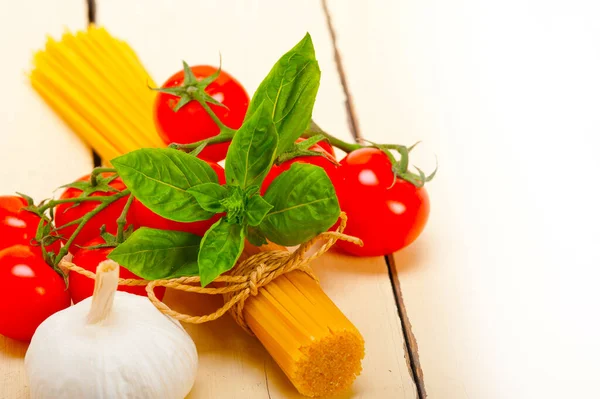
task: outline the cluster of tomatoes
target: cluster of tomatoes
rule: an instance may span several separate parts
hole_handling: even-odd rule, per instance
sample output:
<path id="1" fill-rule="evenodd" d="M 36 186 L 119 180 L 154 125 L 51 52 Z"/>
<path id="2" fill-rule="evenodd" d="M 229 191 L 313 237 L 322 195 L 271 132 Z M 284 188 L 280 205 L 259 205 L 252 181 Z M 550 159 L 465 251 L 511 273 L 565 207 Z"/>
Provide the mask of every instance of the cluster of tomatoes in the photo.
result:
<path id="1" fill-rule="evenodd" d="M 301 156 L 274 166 L 264 182 L 263 193 L 274 178 L 289 168 L 293 162 L 308 163 L 323 167 L 335 186 L 341 208 L 349 216 L 345 233 L 361 238 L 365 244 L 361 247 L 339 240 L 337 246 L 348 253 L 359 256 L 374 256 L 390 254 L 408 245 L 415 240 L 422 231 L 429 215 L 429 200 L 426 190 L 395 176 L 390 158 L 381 150 L 376 148 L 362 148 L 351 152 L 337 163 L 331 145 L 325 140 L 313 146 L 310 150 L 330 154 L 326 157 L 316 156 Z M 166 93 L 159 93 L 156 100 L 154 116 L 157 128 L 165 143 L 193 143 L 217 135 L 220 128 L 198 102 L 194 101 L 188 103 L 176 112 L 172 111 L 180 98 Z M 222 70 L 219 77 L 206 88 L 206 92 L 225 106 L 208 104 L 220 121 L 229 128 L 236 129 L 240 127 L 244 119 L 249 102 L 249 98 L 241 84 Z M 199 156 L 203 159 L 217 162 L 223 160 L 227 152 L 228 142 L 207 147 Z M 210 66 L 194 66 L 191 70 L 199 81 L 213 74 L 218 70 Z M 180 71 L 169 79 L 162 87 L 175 87 L 183 84 L 184 72 Z"/>
<path id="2" fill-rule="evenodd" d="M 362 248 L 340 240 L 337 244 L 340 249 L 356 256 L 375 256 L 393 253 L 414 241 L 423 229 L 429 215 L 429 202 L 426 190 L 397 177 L 392 170 L 392 164 L 385 152 L 376 148 L 361 148 L 350 152 L 338 162 L 332 147 L 327 141 L 321 141 L 308 149 L 325 156 L 300 156 L 275 165 L 265 179 L 261 191 L 265 192 L 274 179 L 296 162 L 314 164 L 324 169 L 334 184 L 341 208 L 348 216 L 346 233 L 361 238 L 365 244 Z M 70 273 L 67 282 L 45 262 L 41 248 L 35 239 L 41 217 L 23 208 L 28 206 L 26 199 L 15 196 L 2 196 L 0 200 L 0 319 L 0 334 L 23 341 L 30 340 L 37 326 L 50 315 L 92 295 L 94 286 L 93 280 L 76 273 Z M 154 114 L 157 129 L 166 143 L 193 143 L 219 134 L 220 128 L 198 102 L 193 101 L 174 112 L 178 97 L 160 92 L 156 100 Z M 82 227 L 69 248 L 74 264 L 91 271 L 110 254 L 112 247 L 105 246 L 101 231 L 116 235 L 118 227 L 117 221 L 128 201 L 128 196 L 116 200 L 95 215 Z M 206 92 L 225 106 L 209 105 L 221 122 L 231 129 L 239 129 L 244 119 L 249 101 L 248 95 L 240 84 L 225 72 L 221 72 L 217 79 L 207 87 Z M 221 215 L 217 215 L 210 220 L 190 223 L 172 222 L 154 213 L 135 198 L 127 214 L 126 223 L 134 228 L 144 227 L 188 232 L 202 236 Z M 100 202 L 90 200 L 76 204 L 67 202 L 58 204 L 54 210 L 54 224 L 60 239 L 45 249 L 56 254 L 60 248 L 74 233 L 77 227 L 76 221 L 96 208 Z M 221 183 L 225 183 L 224 169 L 216 163 L 224 159 L 228 148 L 228 142 L 206 147 L 198 156 L 207 161 L 217 174 Z M 83 190 L 71 186 L 61 195 L 60 200 L 77 202 Z M 217 69 L 207 66 L 192 67 L 193 74 L 200 79 L 212 75 Z M 163 87 L 180 86 L 183 81 L 183 70 L 170 78 Z M 127 189 L 121 179 L 117 178 L 110 181 L 109 185 L 116 192 Z M 121 290 L 145 296 L 145 288 L 120 286 Z M 123 267 L 120 272 L 122 278 L 138 278 Z M 91 193 L 92 197 L 114 195 L 101 190 Z M 164 288 L 155 290 L 160 299 L 164 293 Z M 79 181 L 89 181 L 90 176 L 84 176 Z"/>
<path id="3" fill-rule="evenodd" d="M 45 262 L 40 245 L 35 239 L 40 220 L 39 216 L 25 209 L 28 204 L 24 198 L 16 196 L 0 196 L 0 292 L 0 334 L 18 340 L 29 341 L 38 325 L 50 315 L 69 306 L 91 296 L 94 288 L 94 280 L 77 273 L 69 273 L 67 282 Z M 127 202 L 128 196 L 116 200 L 89 220 L 75 237 L 69 249 L 73 263 L 93 273 L 99 263 L 106 260 L 113 248 L 102 245 L 107 243 L 101 236 L 101 230 L 110 234 L 117 234 L 117 221 Z M 182 223 L 168 220 L 154 213 L 135 198 L 127 214 L 127 223 L 135 228 L 146 227 L 167 230 L 176 230 L 201 235 L 217 220 L 217 216 L 210 220 L 190 223 Z M 75 206 L 69 202 L 58 204 L 54 210 L 54 221 L 60 240 L 47 247 L 46 251 L 56 254 L 60 248 L 73 234 L 78 226 L 72 223 L 99 206 L 98 201 L 84 201 Z M 77 188 L 69 188 L 61 195 L 60 200 L 76 200 L 83 191 Z M 119 290 L 146 296 L 145 286 L 119 286 Z M 225 183 L 224 169 L 219 165 L 209 161 L 209 165 L 214 169 L 221 183 Z M 118 191 L 127 189 L 121 179 L 117 178 L 108 183 L 111 188 Z M 120 268 L 121 278 L 139 278 L 125 268 Z M 89 196 L 94 197 L 113 195 L 114 192 L 96 191 Z M 164 294 L 165 287 L 159 287 L 154 291 L 160 300 Z M 88 174 L 77 181 L 90 181 Z"/>
<path id="4" fill-rule="evenodd" d="M 14 196 L 1 196 L 0 201 L 0 267 L 0 324 L 0 334 L 19 340 L 29 340 L 33 334 L 38 325 L 50 315 L 69 306 L 71 302 L 70 295 L 65 289 L 65 284 L 61 276 L 45 263 L 41 249 L 33 245 L 32 241 L 35 237 L 40 220 L 38 216 L 23 209 L 28 204 L 23 198 Z M 47 250 L 56 251 L 58 243 Z"/>

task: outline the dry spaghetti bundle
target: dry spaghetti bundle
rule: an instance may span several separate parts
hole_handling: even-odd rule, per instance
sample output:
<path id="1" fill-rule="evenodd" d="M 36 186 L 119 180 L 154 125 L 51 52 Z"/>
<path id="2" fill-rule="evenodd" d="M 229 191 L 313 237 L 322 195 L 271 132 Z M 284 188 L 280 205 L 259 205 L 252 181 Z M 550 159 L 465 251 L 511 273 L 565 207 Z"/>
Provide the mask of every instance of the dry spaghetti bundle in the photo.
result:
<path id="1" fill-rule="evenodd" d="M 362 335 L 325 293 L 315 279 L 302 270 L 294 270 L 276 278 L 258 290 L 257 294 L 248 298 L 243 307 L 244 321 L 254 335 L 258 338 L 300 393 L 309 397 L 329 396 L 344 392 L 362 371 L 361 362 L 364 356 L 364 341 Z M 259 248 L 247 244 L 244 250 L 244 257 L 267 251 L 286 251 L 284 247 L 270 243 Z"/>
<path id="2" fill-rule="evenodd" d="M 155 130 L 152 118 L 152 106 L 155 94 L 147 87 L 155 85 L 134 52 L 126 43 L 111 36 L 105 29 L 91 26 L 87 31 L 74 33 L 66 32 L 59 41 L 49 37 L 44 49 L 34 55 L 34 67 L 30 75 L 31 85 L 78 135 L 97 151 L 103 159 L 107 160 L 136 149 L 144 147 L 160 147 L 165 146 Z"/>

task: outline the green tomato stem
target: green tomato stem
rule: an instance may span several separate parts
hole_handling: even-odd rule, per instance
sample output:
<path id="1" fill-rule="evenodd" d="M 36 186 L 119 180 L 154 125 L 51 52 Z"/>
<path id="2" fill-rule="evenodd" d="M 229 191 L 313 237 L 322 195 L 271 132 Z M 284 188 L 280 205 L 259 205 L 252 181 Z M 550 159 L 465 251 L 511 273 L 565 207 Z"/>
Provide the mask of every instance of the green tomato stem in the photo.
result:
<path id="1" fill-rule="evenodd" d="M 79 222 L 79 219 L 75 219 L 71 221 L 62 225 L 59 227 L 55 227 L 54 230 L 57 231 L 61 230 L 70 226 L 75 225 Z"/>
<path id="2" fill-rule="evenodd" d="M 50 208 L 54 208 L 56 206 L 60 204 L 69 203 L 77 203 L 82 202 L 93 201 L 105 203 L 108 202 L 112 202 L 111 198 L 115 195 L 111 196 L 107 196 L 87 197 L 79 197 L 67 199 L 53 200 L 49 201 L 45 204 L 38 208 L 39 212 L 44 212 Z"/>
<path id="3" fill-rule="evenodd" d="M 134 195 L 130 195 L 119 217 L 116 222 L 117 222 L 117 243 L 122 243 L 123 241 L 124 227 L 125 229 L 127 215 L 134 199 Z"/>
<path id="4" fill-rule="evenodd" d="M 324 136 L 334 146 L 348 153 L 361 148 L 376 148 L 384 152 L 389 159 L 392 165 L 392 171 L 396 177 L 400 178 L 409 182 L 417 187 L 422 187 L 427 182 L 431 181 L 435 175 L 438 168 L 436 158 L 436 169 L 428 176 L 415 166 L 415 168 L 419 171 L 419 175 L 408 171 L 409 165 L 409 154 L 414 147 L 420 143 L 418 142 L 409 147 L 403 145 L 393 144 L 378 144 L 362 139 L 365 144 L 351 143 L 346 142 L 335 137 L 322 130 L 312 119 L 310 127 L 301 135 L 306 138 L 318 136 Z M 400 155 L 400 159 L 396 160 L 391 150 L 395 151 Z"/>
<path id="5" fill-rule="evenodd" d="M 407 172 L 409 164 L 409 153 L 408 149 L 404 146 L 399 146 L 396 149 L 400 155 L 401 156 L 399 164 L 400 171 L 403 173 Z"/>
<path id="6" fill-rule="evenodd" d="M 207 113 L 219 128 L 221 134 L 226 133 L 231 133 L 232 138 L 235 132 L 236 131 L 232 129 L 223 124 L 221 120 L 218 118 L 214 112 L 206 102 L 199 99 L 198 100 L 198 101 L 202 107 Z"/>
<path id="7" fill-rule="evenodd" d="M 322 157 L 326 159 L 335 165 L 339 166 L 340 164 L 327 152 L 323 152 L 308 150 L 294 150 L 282 153 L 275 161 L 275 165 L 279 165 L 289 160 L 302 156 L 309 156 Z"/>
<path id="8" fill-rule="evenodd" d="M 57 266 L 62 259 L 68 252 L 70 247 L 74 240 L 83 228 L 93 217 L 113 203 L 119 199 L 124 197 L 130 194 L 130 190 L 126 189 L 112 196 L 102 198 L 109 198 L 111 201 L 103 201 L 102 203 L 79 219 L 79 224 L 71 236 L 60 250 L 56 256 L 54 262 L 55 267 L 59 267 Z"/>
<path id="9" fill-rule="evenodd" d="M 360 144 L 346 142 L 331 135 L 324 131 L 312 120 L 310 128 L 301 135 L 306 138 L 315 136 L 320 135 L 324 136 L 332 145 L 338 148 L 347 153 L 365 147 Z"/>
<path id="10" fill-rule="evenodd" d="M 44 231 L 46 224 L 50 222 L 46 216 L 42 214 L 40 218 L 36 232 L 35 239 L 36 242 L 39 243 L 41 251 L 42 251 L 42 255 L 45 261 L 50 261 L 48 252 L 47 251 L 43 242 L 44 236 Z"/>
<path id="11" fill-rule="evenodd" d="M 201 146 L 205 147 L 209 145 L 227 142 L 232 140 L 236 130 L 234 130 L 227 128 L 229 130 L 223 131 L 217 135 L 209 138 L 192 143 L 186 144 L 173 143 L 169 145 L 169 147 L 190 152 L 192 152 L 197 149 Z"/>
<path id="12" fill-rule="evenodd" d="M 310 128 L 305 131 L 301 136 L 306 138 L 315 136 L 320 135 L 324 136 L 332 145 L 338 148 L 347 153 L 348 153 L 361 148 L 381 148 L 397 150 L 401 147 L 405 148 L 407 147 L 395 144 L 379 144 L 369 143 L 369 145 L 365 145 L 357 143 L 352 143 L 346 142 L 331 135 L 324 131 L 312 120 Z M 409 148 L 409 152 L 413 148 L 416 144 Z"/>
<path id="13" fill-rule="evenodd" d="M 102 173 L 116 173 L 116 169 L 112 168 L 98 167 L 93 169 L 90 175 L 90 181 L 92 186 L 96 186 L 97 182 L 97 176 Z"/>

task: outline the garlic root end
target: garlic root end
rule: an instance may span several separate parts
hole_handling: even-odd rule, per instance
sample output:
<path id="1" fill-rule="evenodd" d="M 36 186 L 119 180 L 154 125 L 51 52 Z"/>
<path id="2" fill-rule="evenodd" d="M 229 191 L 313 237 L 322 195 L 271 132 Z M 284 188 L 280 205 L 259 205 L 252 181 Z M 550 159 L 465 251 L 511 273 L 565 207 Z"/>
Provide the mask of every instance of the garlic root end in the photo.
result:
<path id="1" fill-rule="evenodd" d="M 111 260 L 105 260 L 99 264 L 96 270 L 96 277 L 91 307 L 87 319 L 88 324 L 93 324 L 98 323 L 106 319 L 111 311 L 116 290 L 117 290 L 119 279 L 119 264 Z"/>

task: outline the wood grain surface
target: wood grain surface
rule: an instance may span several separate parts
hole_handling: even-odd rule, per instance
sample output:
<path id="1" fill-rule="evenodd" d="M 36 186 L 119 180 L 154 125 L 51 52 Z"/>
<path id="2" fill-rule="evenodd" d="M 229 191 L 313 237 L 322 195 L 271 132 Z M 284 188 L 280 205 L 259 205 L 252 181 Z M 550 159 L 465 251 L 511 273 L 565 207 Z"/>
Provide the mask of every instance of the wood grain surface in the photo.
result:
<path id="1" fill-rule="evenodd" d="M 595 242 L 600 235 L 599 193 L 594 179 L 600 165 L 597 155 L 600 99 L 599 6 L 594 2 L 493 1 L 391 0 L 194 0 L 96 0 L 96 22 L 130 43 L 158 83 L 180 68 L 182 61 L 217 65 L 221 53 L 225 70 L 236 76 L 251 94 L 275 61 L 308 31 L 313 38 L 323 78 L 313 117 L 324 129 L 351 142 L 354 135 L 381 142 L 412 143 L 423 140 L 412 157 L 415 164 L 431 171 L 437 157 L 441 168 L 436 178 L 428 187 L 432 205 L 429 223 L 421 238 L 406 249 L 387 258 L 359 259 L 332 251 L 314 264 L 324 289 L 364 335 L 367 347 L 363 373 L 344 398 L 388 399 L 397 398 L 470 399 L 539 398 L 600 398 L 597 360 L 600 356 L 597 283 L 600 261 Z M 11 2 L 0 15 L 0 45 L 5 94 L 0 97 L 0 195 L 23 190 L 39 200 L 50 195 L 55 188 L 88 172 L 92 166 L 91 152 L 31 90 L 25 77 L 34 51 L 42 47 L 46 35 L 84 28 L 88 20 L 86 1 L 64 0 L 57 2 Z M 244 334 L 228 316 L 211 324 L 185 327 L 197 343 L 201 363 L 191 398 L 297 398 L 297 393 L 257 340 Z M 28 345 L 0 337 L 0 398 L 28 398 L 22 359 Z M 221 305 L 221 299 L 168 291 L 166 301 L 181 311 L 205 313 Z"/>

